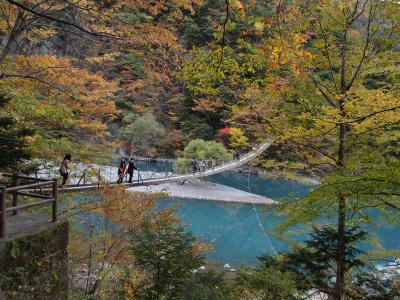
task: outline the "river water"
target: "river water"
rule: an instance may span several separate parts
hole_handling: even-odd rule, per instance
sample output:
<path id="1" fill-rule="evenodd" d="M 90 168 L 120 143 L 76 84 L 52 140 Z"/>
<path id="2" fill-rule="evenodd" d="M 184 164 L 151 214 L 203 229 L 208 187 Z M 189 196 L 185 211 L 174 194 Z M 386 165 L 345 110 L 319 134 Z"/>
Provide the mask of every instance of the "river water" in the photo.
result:
<path id="1" fill-rule="evenodd" d="M 176 206 L 178 215 L 187 229 L 203 241 L 214 245 L 214 250 L 209 256 L 212 260 L 223 264 L 227 263 L 232 266 L 238 266 L 242 264 L 257 264 L 257 256 L 267 253 L 271 254 L 288 250 L 288 243 L 280 239 L 274 231 L 283 220 L 284 216 L 279 216 L 274 209 L 258 205 L 201 200 L 197 199 L 188 199 L 170 198 L 159 200 L 159 207 L 165 207 Z M 254 175 L 234 172 L 220 174 L 204 179 L 217 183 L 226 185 L 249 192 L 277 200 L 289 197 L 299 197 L 307 194 L 312 187 L 297 182 L 275 179 L 270 179 Z M 398 249 L 400 245 L 400 229 L 385 223 L 381 223 L 369 229 L 380 238 L 384 249 Z M 171 165 L 162 163 L 137 162 L 137 167 L 141 170 L 156 170 L 160 172 L 173 170 Z M 301 234 L 292 238 L 302 240 L 306 238 L 307 234 Z M 369 215 L 377 217 L 378 212 L 371 211 Z M 371 245 L 363 245 L 364 250 L 371 249 Z"/>
<path id="2" fill-rule="evenodd" d="M 219 202 L 194 199 L 183 199 L 173 198 L 159 201 L 161 207 L 174 206 L 178 205 L 177 213 L 181 218 L 187 229 L 207 242 L 211 242 L 214 246 L 214 250 L 211 254 L 210 258 L 223 264 L 227 263 L 234 267 L 243 263 L 248 264 L 257 264 L 257 256 L 267 253 L 271 254 L 288 250 L 288 243 L 279 238 L 274 230 L 285 218 L 278 215 L 274 209 L 248 204 Z M 289 197 L 300 197 L 306 195 L 312 187 L 307 185 L 292 181 L 265 178 L 258 176 L 235 172 L 228 172 L 212 176 L 206 179 L 216 183 L 222 184 L 242 190 L 277 200 Z M 368 229 L 381 239 L 382 249 L 400 249 L 400 229 L 382 222 Z M 137 162 L 138 168 L 143 170 L 172 171 L 171 164 Z M 292 237 L 298 240 L 302 240 L 307 237 L 306 233 Z M 370 216 L 378 217 L 378 211 L 370 211 Z M 362 246 L 365 251 L 373 247 L 366 244 Z"/>

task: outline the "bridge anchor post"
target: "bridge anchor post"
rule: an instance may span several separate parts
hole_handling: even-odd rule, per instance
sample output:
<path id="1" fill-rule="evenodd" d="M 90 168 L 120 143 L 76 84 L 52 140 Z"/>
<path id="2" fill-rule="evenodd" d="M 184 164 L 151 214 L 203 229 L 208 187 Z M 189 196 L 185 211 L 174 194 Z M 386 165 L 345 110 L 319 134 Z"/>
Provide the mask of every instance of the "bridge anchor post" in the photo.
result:
<path id="1" fill-rule="evenodd" d="M 18 192 L 16 191 L 15 190 L 12 194 L 12 206 L 14 207 L 18 206 Z M 20 180 L 19 176 L 18 178 L 18 173 L 14 173 L 13 176 L 12 182 L 12 186 L 15 187 L 19 186 Z M 17 215 L 18 212 L 16 210 L 11 214 L 16 215 Z"/>
<path id="2" fill-rule="evenodd" d="M 2 187 L 1 187 L 0 206 L 1 207 L 0 224 L 0 239 L 6 238 L 7 237 L 6 234 L 6 187 L 4 186 Z"/>
<path id="3" fill-rule="evenodd" d="M 52 220 L 53 222 L 57 222 L 57 215 L 58 197 L 58 183 L 57 179 L 53 179 L 53 186 L 52 184 L 53 189 L 52 194 L 53 192 L 52 213 Z"/>

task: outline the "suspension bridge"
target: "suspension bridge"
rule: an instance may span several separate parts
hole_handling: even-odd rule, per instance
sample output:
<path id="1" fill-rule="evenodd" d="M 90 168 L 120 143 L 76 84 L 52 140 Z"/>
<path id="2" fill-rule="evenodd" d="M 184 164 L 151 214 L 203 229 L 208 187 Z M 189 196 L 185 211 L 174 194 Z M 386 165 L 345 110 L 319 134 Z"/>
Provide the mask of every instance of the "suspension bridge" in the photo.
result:
<path id="1" fill-rule="evenodd" d="M 18 215 L 18 212 L 34 207 L 48 205 L 52 205 L 52 221 L 57 223 L 57 202 L 59 193 L 88 191 L 97 189 L 104 184 L 116 185 L 117 183 L 106 182 L 100 175 L 100 169 L 97 175 L 97 182 L 91 182 L 86 185 L 85 176 L 85 170 L 83 170 L 83 174 L 76 184 L 70 184 L 60 188 L 57 178 L 51 178 L 35 177 L 18 174 L 0 173 L 0 181 L 6 180 L 0 188 L 0 240 L 7 237 L 6 226 L 6 219 L 8 214 L 16 216 L 10 219 L 14 225 L 11 228 L 16 224 L 22 223 L 28 226 L 22 230 L 28 230 L 30 222 L 19 222 L 18 220 L 27 215 Z M 173 174 L 169 172 L 165 172 L 164 176 L 154 177 L 155 172 L 148 178 L 143 179 L 138 171 L 137 181 L 130 183 L 121 183 L 120 185 L 128 187 L 156 185 L 173 182 L 184 182 L 197 179 L 232 170 L 237 168 L 252 160 L 265 151 L 272 143 L 268 141 L 253 147 L 251 151 L 237 158 L 225 163 L 207 168 L 202 171 L 182 174 Z M 23 204 L 19 204 L 19 196 L 24 196 L 35 199 L 40 199 L 40 201 Z M 7 199 L 11 195 L 12 207 L 7 207 Z M 81 183 L 83 178 L 83 185 Z"/>
<path id="2" fill-rule="evenodd" d="M 270 146 L 271 142 L 265 142 L 256 146 L 249 152 L 241 156 L 226 163 L 205 169 L 204 171 L 192 172 L 185 171 L 185 174 L 174 174 L 167 172 L 158 177 L 153 177 L 156 172 L 154 172 L 149 178 L 142 178 L 139 172 L 136 180 L 131 183 L 126 182 L 119 184 L 123 186 L 130 187 L 148 185 L 157 185 L 172 182 L 184 182 L 201 178 L 236 169 L 252 160 L 262 153 Z M 65 193 L 66 192 L 73 192 L 88 191 L 98 189 L 101 184 L 105 183 L 105 180 L 100 177 L 100 170 L 97 177 L 98 179 L 96 183 L 82 184 L 83 174 L 77 184 L 66 185 L 64 188 L 60 188 L 59 192 Z M 115 186 L 118 183 L 108 183 Z"/>

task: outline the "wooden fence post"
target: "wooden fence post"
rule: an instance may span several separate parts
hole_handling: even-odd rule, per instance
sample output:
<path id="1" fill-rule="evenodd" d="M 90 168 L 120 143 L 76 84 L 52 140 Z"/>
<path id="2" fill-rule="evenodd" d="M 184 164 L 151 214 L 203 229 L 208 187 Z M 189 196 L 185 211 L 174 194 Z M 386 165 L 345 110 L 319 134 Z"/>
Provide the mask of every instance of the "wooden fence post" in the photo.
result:
<path id="1" fill-rule="evenodd" d="M 16 191 L 13 192 L 12 201 L 12 206 L 14 207 L 18 206 L 18 192 Z M 15 187 L 19 186 L 20 180 L 19 176 L 18 178 L 18 173 L 14 173 L 13 176 L 13 181 L 12 186 Z M 17 211 L 15 211 L 11 214 L 16 215 L 17 215 Z"/>
<path id="2" fill-rule="evenodd" d="M 6 187 L 2 186 L 4 187 L 1 187 L 0 206 L 1 207 L 0 224 L 0 239 L 5 238 L 7 237 L 6 232 Z"/>
<path id="3" fill-rule="evenodd" d="M 79 186 L 83 178 L 83 183 L 85 186 L 86 182 L 85 177 L 86 171 L 86 167 L 83 172 L 83 174 L 80 178 L 77 184 L 75 185 Z"/>
<path id="4" fill-rule="evenodd" d="M 100 187 L 100 183 L 102 182 L 101 173 L 101 169 L 99 169 L 98 172 L 97 177 L 98 175 L 98 185 L 97 183 L 99 189 Z"/>
<path id="5" fill-rule="evenodd" d="M 139 183 L 139 178 L 143 184 L 143 178 L 141 176 L 139 170 L 138 172 L 138 181 Z"/>
<path id="6" fill-rule="evenodd" d="M 52 221 L 55 222 L 57 221 L 57 213 L 58 195 L 58 183 L 57 179 L 53 179 L 53 194 L 52 211 Z"/>

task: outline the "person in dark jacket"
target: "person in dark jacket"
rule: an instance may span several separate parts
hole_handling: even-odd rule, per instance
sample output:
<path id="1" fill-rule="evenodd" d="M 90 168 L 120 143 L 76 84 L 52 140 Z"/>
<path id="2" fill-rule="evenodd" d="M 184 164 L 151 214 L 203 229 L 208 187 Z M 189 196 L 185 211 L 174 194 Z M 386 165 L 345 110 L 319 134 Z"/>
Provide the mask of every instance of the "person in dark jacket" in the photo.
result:
<path id="1" fill-rule="evenodd" d="M 69 164 L 71 163 L 72 157 L 71 159 L 71 154 L 66 154 L 60 167 L 59 172 L 63 179 L 61 187 L 63 187 L 65 186 L 69 176 L 70 171 L 69 170 Z"/>
<path id="2" fill-rule="evenodd" d="M 123 159 L 121 159 L 120 164 L 118 170 L 118 179 L 117 183 L 119 184 L 122 183 L 125 175 L 125 167 L 126 169 L 125 160 Z"/>
<path id="3" fill-rule="evenodd" d="M 132 158 L 130 158 L 128 162 L 127 172 L 129 175 L 129 183 L 132 183 L 132 179 L 134 171 L 135 170 L 139 170 L 136 167 L 134 163 L 134 159 Z"/>
<path id="4" fill-rule="evenodd" d="M 198 163 L 196 159 L 195 160 L 194 156 L 191 162 L 192 168 L 192 172 L 195 173 L 196 173 L 198 167 Z"/>

